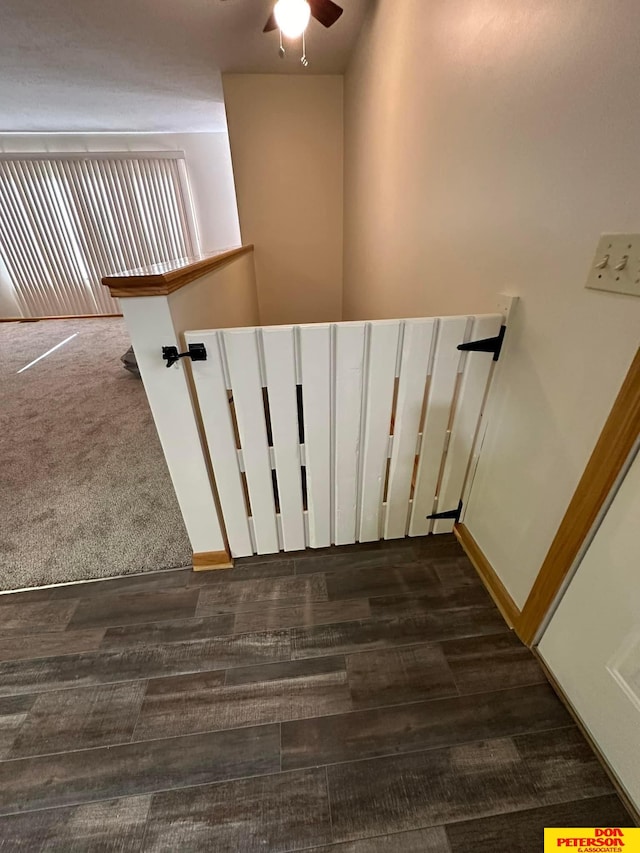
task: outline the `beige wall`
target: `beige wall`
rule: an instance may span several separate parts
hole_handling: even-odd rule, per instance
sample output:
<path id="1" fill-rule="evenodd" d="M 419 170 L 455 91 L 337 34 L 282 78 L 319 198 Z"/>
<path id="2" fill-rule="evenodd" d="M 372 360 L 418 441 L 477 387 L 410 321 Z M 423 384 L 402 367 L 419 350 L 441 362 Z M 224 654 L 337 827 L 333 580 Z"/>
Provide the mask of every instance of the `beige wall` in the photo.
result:
<path id="1" fill-rule="evenodd" d="M 254 243 L 261 322 L 267 324 L 341 320 L 342 298 L 343 164 L 343 80 L 341 76 L 244 75 L 228 74 L 223 80 L 240 221 L 243 243 Z"/>
<path id="2" fill-rule="evenodd" d="M 253 252 L 248 252 L 232 259 L 223 265 L 170 294 L 168 300 L 173 325 L 177 335 L 182 336 L 185 331 L 205 330 L 219 328 L 233 328 L 256 325 L 259 321 Z"/>
<path id="3" fill-rule="evenodd" d="M 500 367 L 489 428 L 465 521 L 519 606 L 523 604 L 640 340 L 640 299 L 584 290 L 585 276 L 601 231 L 640 231 L 640 98 L 636 62 L 640 28 L 640 6 L 636 1 L 560 3 L 556 0 L 516 3 L 505 0 L 378 0 L 345 78 L 345 319 L 492 310 L 497 291 L 522 296 Z"/>

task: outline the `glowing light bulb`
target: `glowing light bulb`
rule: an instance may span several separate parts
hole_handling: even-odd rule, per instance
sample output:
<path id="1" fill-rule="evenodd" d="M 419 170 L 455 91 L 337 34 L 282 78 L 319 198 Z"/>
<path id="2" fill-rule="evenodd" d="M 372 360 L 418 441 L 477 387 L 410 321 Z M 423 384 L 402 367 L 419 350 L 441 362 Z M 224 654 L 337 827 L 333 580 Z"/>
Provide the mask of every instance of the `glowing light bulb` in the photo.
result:
<path id="1" fill-rule="evenodd" d="M 297 38 L 305 31 L 310 19 L 311 12 L 309 4 L 306 0 L 278 0 L 274 8 L 274 14 L 278 25 L 284 35 L 289 38 Z"/>

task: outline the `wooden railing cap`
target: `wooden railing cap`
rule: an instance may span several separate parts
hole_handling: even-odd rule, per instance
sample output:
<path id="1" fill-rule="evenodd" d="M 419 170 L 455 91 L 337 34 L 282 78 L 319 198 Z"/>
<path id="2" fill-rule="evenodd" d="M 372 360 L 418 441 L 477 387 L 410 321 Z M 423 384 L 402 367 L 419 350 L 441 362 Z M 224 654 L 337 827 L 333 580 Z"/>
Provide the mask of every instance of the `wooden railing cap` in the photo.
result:
<path id="1" fill-rule="evenodd" d="M 253 250 L 253 244 L 243 246 L 187 258 L 160 263 L 103 277 L 102 284 L 109 288 L 112 297 L 120 298 L 133 297 L 167 295 L 179 289 L 185 285 L 236 258 Z"/>

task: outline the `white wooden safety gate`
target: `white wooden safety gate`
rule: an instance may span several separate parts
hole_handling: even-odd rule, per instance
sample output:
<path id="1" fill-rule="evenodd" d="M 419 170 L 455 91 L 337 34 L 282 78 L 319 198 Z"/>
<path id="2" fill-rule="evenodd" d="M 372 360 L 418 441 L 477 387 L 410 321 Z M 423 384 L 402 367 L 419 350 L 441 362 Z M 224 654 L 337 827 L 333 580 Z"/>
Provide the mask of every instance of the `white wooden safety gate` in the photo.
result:
<path id="1" fill-rule="evenodd" d="M 429 521 L 428 514 L 458 507 L 470 466 L 493 363 L 491 353 L 457 351 L 459 343 L 498 335 L 503 318 L 499 315 L 472 316 L 247 328 L 186 332 L 186 343 L 204 343 L 208 359 L 191 364 L 229 545 L 233 556 L 270 553 L 445 532 L 453 528 L 453 520 Z"/>

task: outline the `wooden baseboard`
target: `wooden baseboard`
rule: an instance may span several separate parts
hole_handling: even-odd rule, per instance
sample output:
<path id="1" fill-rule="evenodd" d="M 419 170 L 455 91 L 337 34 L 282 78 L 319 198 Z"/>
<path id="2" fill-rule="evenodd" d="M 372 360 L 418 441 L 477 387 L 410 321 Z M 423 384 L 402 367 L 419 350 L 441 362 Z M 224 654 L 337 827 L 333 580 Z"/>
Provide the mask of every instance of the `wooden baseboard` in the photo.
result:
<path id="1" fill-rule="evenodd" d="M 217 551 L 215 552 L 201 552 L 193 554 L 193 571 L 208 571 L 232 568 L 235 563 L 227 551 Z"/>
<path id="2" fill-rule="evenodd" d="M 462 524 L 455 524 L 454 533 L 493 599 L 508 625 L 518 634 L 521 612 L 513 600 L 493 568 L 466 526 Z"/>
<path id="3" fill-rule="evenodd" d="M 625 807 L 629 812 L 636 824 L 640 826 L 640 813 L 635 805 L 631 800 L 596 742 L 588 730 L 580 716 L 573 706 L 570 700 L 550 670 L 535 646 L 532 650 L 552 688 L 571 716 L 584 737 L 589 744 L 620 797 Z"/>

